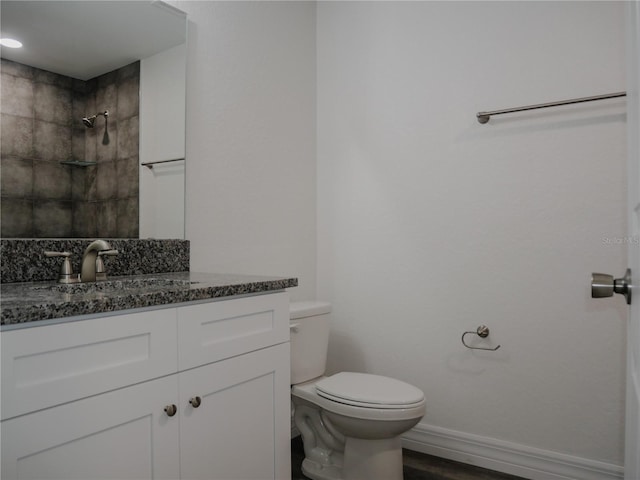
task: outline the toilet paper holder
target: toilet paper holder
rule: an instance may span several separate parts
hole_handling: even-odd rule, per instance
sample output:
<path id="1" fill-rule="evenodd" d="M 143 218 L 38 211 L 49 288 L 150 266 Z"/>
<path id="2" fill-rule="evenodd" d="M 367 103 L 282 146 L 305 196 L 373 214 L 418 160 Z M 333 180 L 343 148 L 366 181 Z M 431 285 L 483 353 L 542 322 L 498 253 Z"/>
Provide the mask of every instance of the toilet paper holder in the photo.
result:
<path id="1" fill-rule="evenodd" d="M 461 340 L 463 344 L 466 348 L 477 350 L 495 351 L 499 349 L 500 345 L 496 346 L 495 348 L 481 347 L 475 347 L 470 345 L 466 343 L 465 338 L 466 335 L 471 334 L 477 335 L 482 338 L 485 338 L 489 336 L 490 331 L 488 327 L 484 325 L 479 325 L 476 331 L 467 331 L 462 334 Z"/>

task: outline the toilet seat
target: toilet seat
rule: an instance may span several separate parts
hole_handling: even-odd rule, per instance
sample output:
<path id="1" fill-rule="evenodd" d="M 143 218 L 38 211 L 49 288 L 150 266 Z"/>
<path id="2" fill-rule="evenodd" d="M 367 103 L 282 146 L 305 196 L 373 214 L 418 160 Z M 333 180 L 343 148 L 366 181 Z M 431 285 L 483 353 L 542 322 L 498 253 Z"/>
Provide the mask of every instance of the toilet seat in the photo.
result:
<path id="1" fill-rule="evenodd" d="M 356 407 L 383 409 L 406 409 L 422 405 L 424 401 L 424 395 L 422 391 L 411 385 L 396 379 L 378 375 L 348 372 L 341 372 L 318 381 L 315 386 L 318 395 L 329 400 Z"/>
<path id="2" fill-rule="evenodd" d="M 350 400 L 340 399 L 333 399 L 320 395 L 316 387 L 317 384 L 331 377 L 319 377 L 319 378 L 300 384 L 292 385 L 291 393 L 293 397 L 307 402 L 327 411 L 353 418 L 376 421 L 396 421 L 422 417 L 425 412 L 425 402 L 424 397 L 420 402 L 398 406 L 391 408 L 387 405 L 375 404 L 368 402 L 371 406 L 365 404 L 359 405 L 357 403 L 353 405 L 346 403 Z"/>

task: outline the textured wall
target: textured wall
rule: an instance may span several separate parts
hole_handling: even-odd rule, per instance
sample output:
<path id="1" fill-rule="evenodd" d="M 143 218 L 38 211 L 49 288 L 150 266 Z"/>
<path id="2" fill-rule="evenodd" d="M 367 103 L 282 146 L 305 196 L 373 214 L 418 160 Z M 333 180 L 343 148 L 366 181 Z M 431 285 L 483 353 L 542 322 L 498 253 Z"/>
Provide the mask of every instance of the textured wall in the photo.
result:
<path id="1" fill-rule="evenodd" d="M 139 62 L 85 82 L 2 59 L 2 80 L 0 85 L 2 124 L 1 154 L 2 170 L 2 237 L 89 237 L 100 236 L 137 237 L 138 227 L 138 114 Z M 105 123 L 103 117 L 98 117 L 93 130 L 83 127 L 81 118 L 109 109 L 109 143 L 103 146 Z M 97 165 L 83 168 L 61 165 L 60 160 L 98 161 Z"/>
<path id="2" fill-rule="evenodd" d="M 590 271 L 624 272 L 626 248 L 615 240 L 625 236 L 624 101 L 614 101 L 493 119 L 482 127 L 474 117 L 478 111 L 624 90 L 623 5 L 616 2 L 317 2 L 303 2 L 199 2 L 171 1 L 189 14 L 187 177 L 187 237 L 192 241 L 192 270 L 298 275 L 301 287 L 292 290 L 292 299 L 322 298 L 334 306 L 330 356 L 331 370 L 350 369 L 390 375 L 414 383 L 426 392 L 428 413 L 420 426 L 435 426 L 485 439 L 616 465 L 622 464 L 625 307 L 619 298 L 593 303 L 588 294 Z M 483 323 L 491 326 L 490 342 L 503 344 L 499 352 L 471 352 L 460 344 L 460 334 Z"/>
<path id="3" fill-rule="evenodd" d="M 187 68 L 187 109 L 186 236 L 191 242 L 191 270 L 289 276 L 299 277 L 299 287 L 290 291 L 293 299 L 309 299 L 315 296 L 316 227 L 315 208 L 315 4 L 311 2 L 217 2 L 180 1 L 172 3 L 190 15 Z"/>
<path id="4" fill-rule="evenodd" d="M 428 411 L 419 427 L 434 426 L 507 442 L 517 448 L 530 447 L 618 465 L 622 463 L 626 306 L 620 298 L 595 302 L 588 297 L 591 271 L 621 274 L 626 267 L 625 176 L 625 99 L 497 117 L 484 126 L 475 121 L 477 112 L 624 90 L 624 4 L 616 2 L 318 2 L 318 297 L 334 304 L 329 366 L 332 370 L 349 369 L 385 374 L 409 381 L 425 391 Z M 498 352 L 471 352 L 460 343 L 461 333 L 486 323 L 492 331 L 487 346 L 502 344 Z"/>

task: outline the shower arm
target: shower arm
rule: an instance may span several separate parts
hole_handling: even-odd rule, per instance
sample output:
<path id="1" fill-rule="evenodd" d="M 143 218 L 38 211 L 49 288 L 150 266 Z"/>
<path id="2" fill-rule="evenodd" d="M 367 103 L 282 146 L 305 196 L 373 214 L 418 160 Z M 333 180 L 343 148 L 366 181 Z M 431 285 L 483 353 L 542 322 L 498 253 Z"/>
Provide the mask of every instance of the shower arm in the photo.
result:
<path id="1" fill-rule="evenodd" d="M 108 110 L 103 111 L 105 112 L 99 112 L 94 115 L 90 117 L 85 117 L 90 120 L 94 120 L 98 117 L 96 116 L 104 116 L 106 120 L 108 118 L 109 114 Z"/>
<path id="2" fill-rule="evenodd" d="M 109 114 L 108 110 L 103 111 L 105 112 L 99 112 L 94 115 L 90 117 L 83 117 L 82 122 L 89 128 L 93 128 L 95 119 L 99 116 L 104 116 L 105 118 L 105 122 L 109 123 L 108 122 L 108 118 Z"/>

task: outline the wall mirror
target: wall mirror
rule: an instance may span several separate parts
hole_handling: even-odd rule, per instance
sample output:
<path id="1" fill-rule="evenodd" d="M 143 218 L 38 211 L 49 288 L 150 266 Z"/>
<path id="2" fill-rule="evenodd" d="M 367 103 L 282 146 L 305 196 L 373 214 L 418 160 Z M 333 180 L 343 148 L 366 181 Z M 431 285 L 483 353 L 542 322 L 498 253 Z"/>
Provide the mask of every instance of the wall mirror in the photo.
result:
<path id="1" fill-rule="evenodd" d="M 14 38 L 23 43 L 22 48 L 0 47 L 2 62 L 0 90 L 2 94 L 1 182 L 2 210 L 0 220 L 3 238 L 184 238 L 185 116 L 186 60 L 186 14 L 165 2 L 154 0 L 124 1 L 57 1 L 3 0 L 0 4 L 1 36 Z"/>

